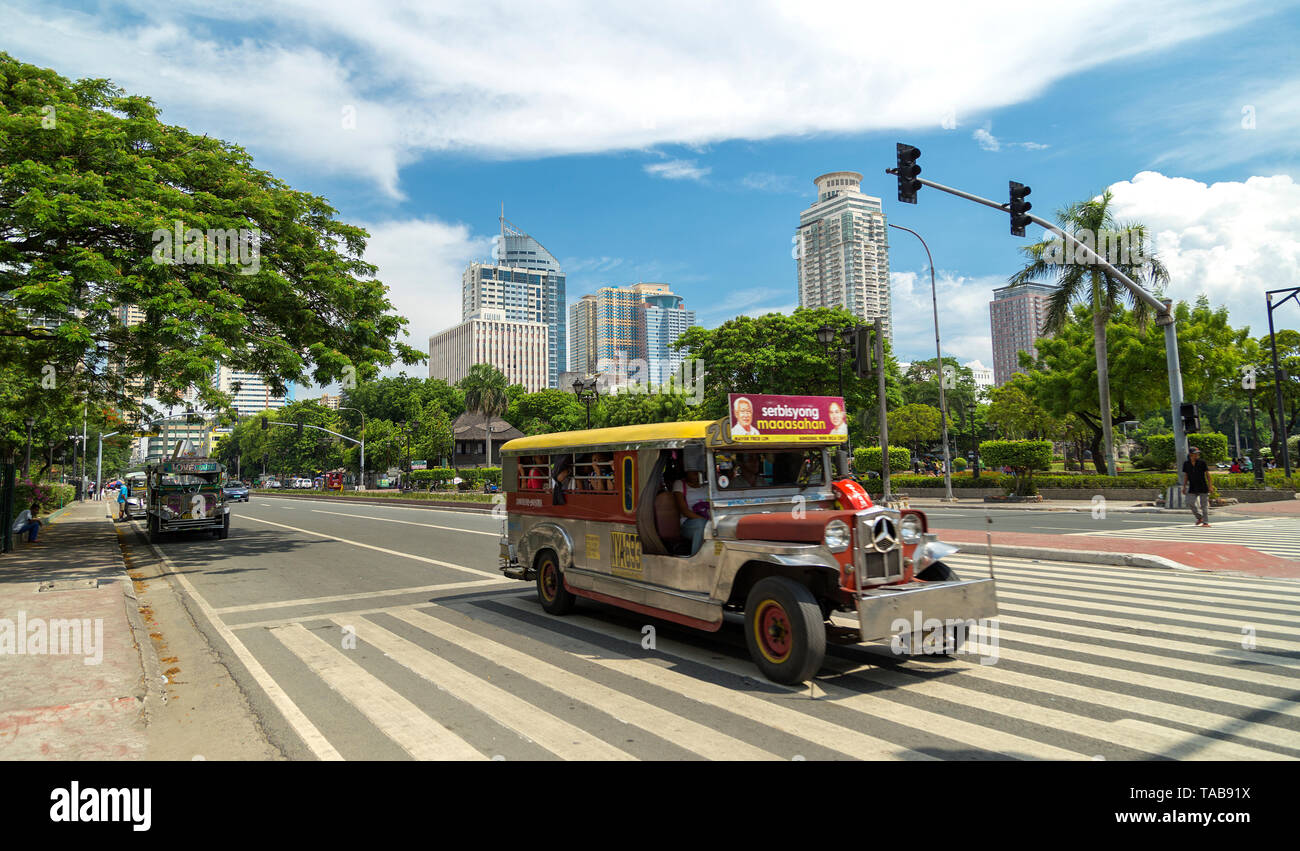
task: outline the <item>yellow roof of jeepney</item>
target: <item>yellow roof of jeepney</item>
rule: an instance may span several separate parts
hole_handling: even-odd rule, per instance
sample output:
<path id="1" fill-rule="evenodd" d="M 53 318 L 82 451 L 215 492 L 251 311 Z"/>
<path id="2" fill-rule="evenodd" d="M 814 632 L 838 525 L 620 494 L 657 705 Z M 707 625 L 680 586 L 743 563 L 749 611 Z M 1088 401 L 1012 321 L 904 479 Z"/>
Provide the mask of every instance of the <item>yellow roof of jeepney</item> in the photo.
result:
<path id="1" fill-rule="evenodd" d="M 581 430 L 538 435 L 514 439 L 501 446 L 502 453 L 521 452 L 532 452 L 576 446 L 622 445 L 662 441 L 703 440 L 706 435 L 706 430 L 715 422 L 710 420 L 641 424 L 607 428 Z"/>
<path id="2" fill-rule="evenodd" d="M 705 440 L 708 436 L 708 430 L 719 421 L 713 420 L 642 424 L 554 433 L 519 438 L 506 442 L 499 450 L 504 454 L 537 452 L 575 447 L 618 446 L 631 446 L 661 442 L 679 445 L 688 440 Z M 710 445 L 746 446 L 756 448 L 775 448 L 779 446 L 831 445 L 843 442 L 841 437 L 828 435 L 817 435 L 782 441 L 734 441 L 730 443 Z"/>

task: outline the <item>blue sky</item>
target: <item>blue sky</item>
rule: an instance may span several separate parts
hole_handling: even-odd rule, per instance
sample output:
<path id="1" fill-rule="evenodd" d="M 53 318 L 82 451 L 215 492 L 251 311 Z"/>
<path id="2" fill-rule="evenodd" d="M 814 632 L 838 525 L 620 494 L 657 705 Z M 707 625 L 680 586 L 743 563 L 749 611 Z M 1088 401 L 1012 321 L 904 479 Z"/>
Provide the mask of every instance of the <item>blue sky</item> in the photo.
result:
<path id="1" fill-rule="evenodd" d="M 1033 240 L 1010 237 L 1006 216 L 923 188 L 917 207 L 895 202 L 894 142 L 917 144 L 924 177 L 1002 200 L 1009 178 L 1030 184 L 1035 213 L 1044 215 L 1113 186 L 1120 215 L 1149 224 L 1174 278 L 1169 294 L 1190 299 L 1203 291 L 1259 334 L 1265 330 L 1262 290 L 1300 283 L 1300 11 L 1293 3 L 1094 3 L 1078 9 L 1031 3 L 883 8 L 868 4 L 722 3 L 705 10 L 673 0 L 654 6 L 586 2 L 437 4 L 316 2 L 171 2 L 0 2 L 7 22 L 0 49 L 70 77 L 105 76 L 160 103 L 165 119 L 245 145 L 260 164 L 296 187 L 329 197 L 345 220 L 367 226 L 373 236 L 369 252 L 420 349 L 430 334 L 459 320 L 459 273 L 467 261 L 486 258 L 499 211 L 545 244 L 567 267 L 570 301 L 600 286 L 645 280 L 670 282 L 710 327 L 740 313 L 792 310 L 797 301 L 790 240 L 818 173 L 860 170 L 865 191 L 883 198 L 888 219 L 925 234 L 935 257 L 946 354 L 991 364 L 987 301 L 1019 262 L 1018 248 Z M 932 342 L 926 257 L 910 234 L 890 233 L 896 351 L 903 360 L 925 356 Z M 1277 315 L 1281 327 L 1300 327 L 1300 310 Z"/>

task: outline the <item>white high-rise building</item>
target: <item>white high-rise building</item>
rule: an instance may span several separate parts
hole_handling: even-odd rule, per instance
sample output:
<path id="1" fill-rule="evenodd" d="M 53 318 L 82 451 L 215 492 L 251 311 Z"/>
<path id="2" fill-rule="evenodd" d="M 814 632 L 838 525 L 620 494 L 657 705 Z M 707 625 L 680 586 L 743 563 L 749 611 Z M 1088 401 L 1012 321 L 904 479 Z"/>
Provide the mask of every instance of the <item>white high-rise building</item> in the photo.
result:
<path id="1" fill-rule="evenodd" d="M 803 308 L 840 307 L 848 310 L 868 325 L 877 317 L 882 319 L 885 336 L 892 341 L 892 334 L 887 227 L 880 199 L 861 193 L 862 174 L 856 172 L 843 171 L 824 174 L 815 179 L 818 193 L 817 200 L 800 214 L 800 223 L 795 236 L 799 303 Z"/>
<path id="2" fill-rule="evenodd" d="M 465 377 L 474 364 L 489 363 L 504 373 L 509 384 L 522 384 L 530 393 L 550 386 L 548 349 L 550 338 L 550 327 L 546 322 L 508 320 L 504 309 L 480 308 L 473 317 L 429 338 L 429 376 L 455 384 Z"/>
<path id="3" fill-rule="evenodd" d="M 293 400 L 293 389 L 290 384 L 285 394 L 275 394 L 262 377 L 254 373 L 238 371 L 224 365 L 219 368 L 218 379 L 218 390 L 233 395 L 233 407 L 242 415 L 254 414 L 270 409 L 280 409 Z"/>
<path id="4" fill-rule="evenodd" d="M 994 373 L 993 369 L 984 365 L 978 360 L 974 360 L 963 365 L 971 370 L 974 382 L 978 388 L 982 390 L 991 388 L 995 386 Z"/>

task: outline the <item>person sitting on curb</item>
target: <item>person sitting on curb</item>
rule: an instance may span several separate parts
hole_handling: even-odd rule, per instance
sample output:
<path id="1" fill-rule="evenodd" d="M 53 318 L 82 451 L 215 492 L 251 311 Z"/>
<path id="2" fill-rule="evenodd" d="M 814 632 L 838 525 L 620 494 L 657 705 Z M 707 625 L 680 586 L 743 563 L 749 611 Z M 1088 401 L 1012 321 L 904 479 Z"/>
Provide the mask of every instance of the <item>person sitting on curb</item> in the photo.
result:
<path id="1" fill-rule="evenodd" d="M 25 531 L 28 535 L 28 544 L 38 544 L 37 535 L 42 524 L 37 517 L 39 510 L 39 503 L 33 502 L 29 508 L 20 513 L 13 524 L 12 531 L 20 537 Z"/>

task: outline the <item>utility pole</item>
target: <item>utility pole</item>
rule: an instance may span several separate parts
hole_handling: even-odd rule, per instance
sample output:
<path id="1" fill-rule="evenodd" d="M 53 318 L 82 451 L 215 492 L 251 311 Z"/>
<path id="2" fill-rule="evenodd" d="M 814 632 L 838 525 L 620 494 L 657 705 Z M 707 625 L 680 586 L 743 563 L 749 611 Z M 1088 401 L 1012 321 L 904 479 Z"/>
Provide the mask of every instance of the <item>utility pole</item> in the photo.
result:
<path id="1" fill-rule="evenodd" d="M 878 317 L 873 320 L 873 333 L 876 364 L 879 419 L 879 430 L 881 443 L 882 463 L 883 501 L 888 502 L 891 498 L 891 477 L 887 415 L 886 382 L 884 358 L 883 320 Z"/>
<path id="2" fill-rule="evenodd" d="M 1284 407 L 1282 389 L 1284 374 L 1279 365 L 1273 318 L 1273 309 L 1294 298 L 1300 305 L 1300 287 L 1265 292 L 1268 316 L 1276 397 L 1277 420 L 1280 434 L 1281 449 L 1286 477 L 1290 478 L 1292 473 L 1288 442 L 1289 436 L 1289 421 Z M 1288 294 L 1274 305 L 1272 295 L 1286 292 Z"/>

